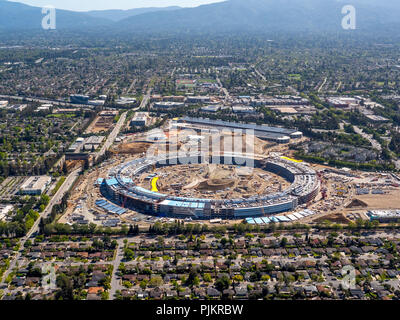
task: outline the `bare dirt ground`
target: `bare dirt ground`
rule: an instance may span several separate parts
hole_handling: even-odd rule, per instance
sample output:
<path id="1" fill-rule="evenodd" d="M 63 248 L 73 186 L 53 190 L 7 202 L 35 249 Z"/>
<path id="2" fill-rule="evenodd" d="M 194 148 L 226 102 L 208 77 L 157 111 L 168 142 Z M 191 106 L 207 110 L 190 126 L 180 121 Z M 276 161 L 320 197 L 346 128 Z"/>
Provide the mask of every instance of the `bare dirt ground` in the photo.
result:
<path id="1" fill-rule="evenodd" d="M 97 134 L 101 132 L 106 132 L 110 130 L 114 123 L 114 118 L 112 117 L 106 117 L 98 116 L 90 125 L 85 132 L 87 134 Z"/>
<path id="2" fill-rule="evenodd" d="M 97 116 L 88 127 L 85 132 L 85 134 L 88 134 L 93 133 L 93 130 L 96 124 L 99 119 L 99 116 Z"/>
<path id="3" fill-rule="evenodd" d="M 151 145 L 150 143 L 143 143 L 137 142 L 134 142 L 130 143 L 120 144 L 118 147 L 117 146 L 114 152 L 117 154 L 134 154 L 145 153 L 147 150 Z"/>
<path id="4" fill-rule="evenodd" d="M 77 166 L 83 166 L 84 162 L 83 160 L 67 160 L 66 163 L 67 168 L 69 172 L 73 171 L 77 168 L 79 167 Z"/>
<path id="5" fill-rule="evenodd" d="M 157 185 L 160 192 L 180 196 L 222 199 L 249 197 L 258 194 L 271 193 L 280 191 L 288 187 L 290 183 L 278 176 L 260 169 L 245 170 L 236 166 L 228 165 L 206 164 L 194 164 L 192 165 L 179 165 L 171 167 L 166 167 L 144 173 L 138 178 L 138 184 L 145 188 L 150 188 L 151 183 L 151 179 L 148 179 L 150 173 L 157 173 L 159 178 Z"/>
<path id="6" fill-rule="evenodd" d="M 319 223 L 319 222 L 328 221 L 333 223 L 346 224 L 347 224 L 352 221 L 351 220 L 347 218 L 344 214 L 340 213 L 334 213 L 336 214 L 331 214 L 318 219 L 314 220 L 314 222 Z"/>
<path id="7" fill-rule="evenodd" d="M 386 194 L 379 194 L 375 195 L 373 194 L 365 195 L 361 195 L 357 196 L 357 198 L 365 202 L 368 206 L 368 210 L 380 209 L 384 210 L 385 209 L 389 210 L 392 209 L 399 209 L 400 205 L 400 190 L 393 190 Z"/>

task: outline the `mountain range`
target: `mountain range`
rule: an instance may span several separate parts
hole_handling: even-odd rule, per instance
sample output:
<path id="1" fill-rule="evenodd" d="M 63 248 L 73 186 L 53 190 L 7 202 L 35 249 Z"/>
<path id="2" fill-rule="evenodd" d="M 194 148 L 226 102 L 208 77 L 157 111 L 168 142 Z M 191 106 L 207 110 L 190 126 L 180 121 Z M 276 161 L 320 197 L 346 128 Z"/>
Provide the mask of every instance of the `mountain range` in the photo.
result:
<path id="1" fill-rule="evenodd" d="M 80 12 L 57 10 L 57 29 L 82 30 L 97 29 L 101 27 L 108 31 L 118 33 L 151 33 L 210 32 L 214 33 L 223 32 L 308 32 L 320 33 L 333 32 L 342 32 L 341 22 L 343 17 L 342 8 L 350 2 L 342 0 L 230 0 L 226 1 L 192 8 L 169 7 L 163 8 L 147 8 L 127 10 L 115 10 Z M 366 32 L 380 33 L 397 32 L 400 28 L 400 0 L 351 0 L 351 4 L 356 8 L 357 29 Z M 0 0 L 0 29 L 13 31 L 24 30 L 40 30 L 43 15 L 40 8 L 18 3 Z"/>
<path id="2" fill-rule="evenodd" d="M 168 7 L 155 7 L 141 8 L 126 10 L 99 10 L 89 11 L 85 13 L 88 15 L 97 18 L 108 19 L 117 22 L 128 18 L 147 13 L 156 12 L 160 12 L 178 10 L 183 8 L 176 6 L 172 6 Z"/>

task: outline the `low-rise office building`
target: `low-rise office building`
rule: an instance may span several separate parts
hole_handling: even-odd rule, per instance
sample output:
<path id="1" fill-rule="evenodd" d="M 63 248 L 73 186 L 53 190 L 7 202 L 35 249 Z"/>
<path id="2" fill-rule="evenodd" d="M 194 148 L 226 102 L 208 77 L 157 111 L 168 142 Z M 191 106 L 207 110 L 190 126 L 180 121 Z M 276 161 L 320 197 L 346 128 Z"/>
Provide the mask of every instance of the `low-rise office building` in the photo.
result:
<path id="1" fill-rule="evenodd" d="M 47 176 L 34 176 L 30 177 L 24 182 L 20 188 L 20 194 L 27 195 L 41 195 L 51 183 L 51 177 Z"/>
<path id="2" fill-rule="evenodd" d="M 139 112 L 138 114 L 137 112 L 131 122 L 131 126 L 143 127 L 148 125 L 149 117 L 147 113 Z"/>

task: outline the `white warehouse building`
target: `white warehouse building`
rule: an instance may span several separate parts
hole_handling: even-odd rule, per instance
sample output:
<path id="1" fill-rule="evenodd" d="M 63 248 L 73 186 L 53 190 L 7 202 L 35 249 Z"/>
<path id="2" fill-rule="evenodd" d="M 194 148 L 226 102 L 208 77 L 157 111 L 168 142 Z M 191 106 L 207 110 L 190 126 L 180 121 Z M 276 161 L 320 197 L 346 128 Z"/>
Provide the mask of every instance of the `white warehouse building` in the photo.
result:
<path id="1" fill-rule="evenodd" d="M 34 176 L 30 177 L 24 182 L 20 188 L 20 194 L 27 195 L 41 195 L 51 183 L 52 178 L 48 176 Z"/>

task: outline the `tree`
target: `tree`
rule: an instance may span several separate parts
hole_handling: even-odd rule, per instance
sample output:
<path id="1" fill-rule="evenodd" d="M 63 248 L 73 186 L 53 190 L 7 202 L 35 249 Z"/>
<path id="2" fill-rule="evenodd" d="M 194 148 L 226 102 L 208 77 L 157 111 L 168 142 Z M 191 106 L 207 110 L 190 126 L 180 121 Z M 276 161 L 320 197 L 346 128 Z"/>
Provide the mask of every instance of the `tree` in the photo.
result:
<path id="1" fill-rule="evenodd" d="M 243 276 L 241 275 L 236 275 L 233 277 L 233 281 L 236 282 L 242 282 L 243 280 Z"/>
<path id="2" fill-rule="evenodd" d="M 90 223 L 89 226 L 89 232 L 90 234 L 94 234 L 97 228 L 96 224 L 92 223 Z"/>
<path id="3" fill-rule="evenodd" d="M 392 138 L 390 143 L 389 144 L 389 148 L 393 151 L 398 154 L 400 154 L 400 133 L 394 132 L 391 133 Z"/>
<path id="4" fill-rule="evenodd" d="M 68 168 L 66 162 L 63 163 L 62 171 L 63 175 L 67 175 L 68 173 Z"/>
<path id="5" fill-rule="evenodd" d="M 144 289 L 142 290 L 146 289 L 147 285 L 147 280 L 142 280 L 139 285 L 141 289 Z"/>
<path id="6" fill-rule="evenodd" d="M 185 284 L 190 287 L 197 286 L 201 283 L 200 282 L 197 272 L 192 267 L 189 272 L 188 278 L 186 280 Z"/>
<path id="7" fill-rule="evenodd" d="M 135 257 L 135 253 L 132 249 L 128 248 L 127 247 L 124 251 L 124 259 L 125 259 L 129 261 L 133 260 Z"/>
<path id="8" fill-rule="evenodd" d="M 211 282 L 212 280 L 212 278 L 210 274 L 209 273 L 205 273 L 203 276 L 204 283 L 205 282 Z"/>
<path id="9" fill-rule="evenodd" d="M 152 276 L 152 277 L 148 283 L 148 286 L 151 287 L 158 287 L 162 285 L 163 284 L 163 280 L 161 276 L 157 275 L 156 275 Z"/>
<path id="10" fill-rule="evenodd" d="M 126 270 L 126 267 L 124 263 L 122 261 L 119 266 L 118 271 L 119 271 L 121 275 L 125 274 Z"/>
<path id="11" fill-rule="evenodd" d="M 130 225 L 128 232 L 128 236 L 129 234 L 130 236 L 134 235 L 134 229 L 133 225 Z"/>
<path id="12" fill-rule="evenodd" d="M 107 290 L 111 289 L 111 280 L 110 276 L 108 276 L 104 278 L 99 281 L 99 284 L 105 288 Z"/>
<path id="13" fill-rule="evenodd" d="M 57 277 L 56 282 L 57 286 L 61 289 L 56 293 L 56 298 L 59 300 L 73 300 L 73 285 L 71 280 L 68 276 L 63 273 Z"/>
<path id="14" fill-rule="evenodd" d="M 220 291 L 221 292 L 223 292 L 223 290 L 228 289 L 231 284 L 231 282 L 228 276 L 227 275 L 223 275 L 223 276 L 216 280 L 215 285 L 216 289 Z"/>
<path id="15" fill-rule="evenodd" d="M 48 195 L 44 194 L 42 195 L 41 196 L 38 202 L 39 207 L 41 205 L 47 206 L 48 205 L 50 201 L 50 197 Z"/>

